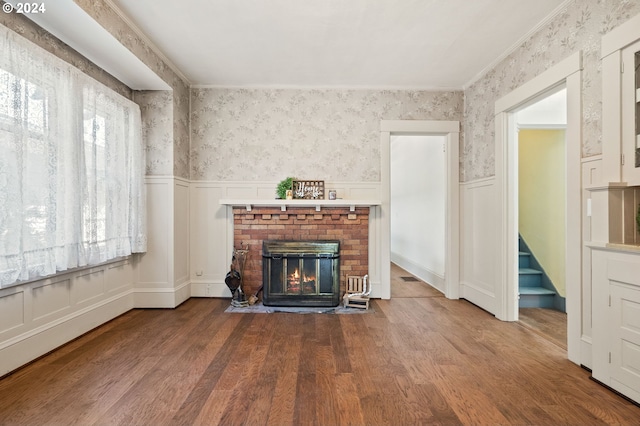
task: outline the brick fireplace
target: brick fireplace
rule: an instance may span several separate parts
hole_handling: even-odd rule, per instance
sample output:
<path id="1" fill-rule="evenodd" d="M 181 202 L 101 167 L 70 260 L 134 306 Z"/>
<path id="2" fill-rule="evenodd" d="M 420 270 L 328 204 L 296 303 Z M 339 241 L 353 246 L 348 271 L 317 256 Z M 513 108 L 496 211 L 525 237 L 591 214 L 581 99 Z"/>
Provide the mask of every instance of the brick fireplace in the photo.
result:
<path id="1" fill-rule="evenodd" d="M 244 271 L 244 290 L 247 295 L 254 294 L 262 285 L 262 245 L 264 240 L 336 240 L 340 242 L 340 282 L 341 294 L 345 293 L 345 275 L 357 275 L 362 276 L 368 273 L 368 259 L 369 207 L 322 207 L 319 211 L 312 207 L 289 207 L 284 212 L 278 207 L 254 207 L 249 211 L 243 207 L 233 207 L 234 227 L 234 248 L 248 247 L 249 255 Z"/>

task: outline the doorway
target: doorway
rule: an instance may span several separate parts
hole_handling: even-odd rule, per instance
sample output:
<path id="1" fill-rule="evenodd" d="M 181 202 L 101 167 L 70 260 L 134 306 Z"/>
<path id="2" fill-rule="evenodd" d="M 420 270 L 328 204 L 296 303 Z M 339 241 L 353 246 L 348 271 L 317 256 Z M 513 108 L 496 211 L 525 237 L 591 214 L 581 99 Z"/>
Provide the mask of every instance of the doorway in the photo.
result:
<path id="1" fill-rule="evenodd" d="M 567 340 L 568 359 L 580 365 L 582 308 L 581 303 L 582 269 L 581 264 L 582 251 L 581 234 L 581 187 L 580 183 L 581 147 L 581 81 L 582 59 L 580 51 L 552 67 L 527 83 L 500 99 L 495 103 L 496 167 L 496 181 L 500 195 L 498 220 L 500 232 L 500 243 L 498 265 L 500 273 L 497 296 L 498 308 L 496 315 L 499 319 L 510 321 L 518 321 L 518 208 L 517 185 L 512 184 L 517 181 L 517 135 L 516 112 L 547 96 L 550 92 L 565 84 L 567 89 L 566 170 L 566 194 L 565 205 L 567 217 L 565 259 L 566 266 Z"/>
<path id="2" fill-rule="evenodd" d="M 391 135 L 391 185 L 390 189 L 391 207 L 391 262 L 444 293 L 445 273 L 446 182 L 445 178 L 446 166 L 445 146 L 446 138 L 441 135 Z"/>
<path id="3" fill-rule="evenodd" d="M 380 141 L 381 157 L 381 181 L 380 232 L 379 238 L 381 251 L 380 256 L 380 263 L 377 268 L 379 272 L 381 293 L 379 297 L 387 299 L 391 297 L 391 231 L 391 136 L 409 135 L 441 136 L 444 142 L 445 156 L 445 191 L 446 197 L 445 204 L 446 208 L 444 229 L 445 241 L 444 255 L 445 273 L 443 288 L 445 297 L 457 300 L 459 292 L 459 144 L 460 123 L 456 121 L 386 120 L 382 120 L 381 125 L 381 137 Z"/>
<path id="4" fill-rule="evenodd" d="M 543 98 L 515 112 L 517 130 L 517 173 L 518 224 L 519 276 L 519 307 L 532 308 L 549 308 L 566 312 L 565 302 L 566 294 L 566 192 L 566 89 L 563 84 L 544 94 Z"/>
<path id="5" fill-rule="evenodd" d="M 566 207 L 566 89 L 563 85 L 546 94 L 544 98 L 515 112 L 517 131 L 517 158 L 518 238 L 518 266 L 519 270 L 518 291 L 519 295 L 518 318 L 520 324 L 566 350 L 567 319 L 566 314 Z"/>

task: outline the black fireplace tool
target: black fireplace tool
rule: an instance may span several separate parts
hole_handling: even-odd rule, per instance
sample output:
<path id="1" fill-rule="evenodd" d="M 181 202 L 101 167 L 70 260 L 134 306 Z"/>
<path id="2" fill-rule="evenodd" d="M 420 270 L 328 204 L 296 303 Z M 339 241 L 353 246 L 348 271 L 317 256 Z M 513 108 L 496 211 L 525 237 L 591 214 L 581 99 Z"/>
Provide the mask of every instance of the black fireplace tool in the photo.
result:
<path id="1" fill-rule="evenodd" d="M 248 249 L 234 249 L 230 269 L 225 278 L 225 283 L 232 293 L 232 299 L 231 304 L 235 307 L 245 307 L 249 305 L 249 303 L 246 299 L 242 288 L 243 282 L 243 274 L 248 252 Z"/>

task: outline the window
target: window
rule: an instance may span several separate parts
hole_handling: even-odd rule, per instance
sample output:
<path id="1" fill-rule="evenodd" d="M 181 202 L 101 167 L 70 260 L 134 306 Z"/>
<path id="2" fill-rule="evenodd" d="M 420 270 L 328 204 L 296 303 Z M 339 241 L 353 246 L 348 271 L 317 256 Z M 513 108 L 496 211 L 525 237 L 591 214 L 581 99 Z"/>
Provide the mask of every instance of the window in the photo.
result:
<path id="1" fill-rule="evenodd" d="M 144 152 L 142 144 L 139 107 L 50 54 L 0 25 L 0 180 L 0 287 L 77 267 L 95 264 L 119 257 L 146 250 L 144 186 Z"/>

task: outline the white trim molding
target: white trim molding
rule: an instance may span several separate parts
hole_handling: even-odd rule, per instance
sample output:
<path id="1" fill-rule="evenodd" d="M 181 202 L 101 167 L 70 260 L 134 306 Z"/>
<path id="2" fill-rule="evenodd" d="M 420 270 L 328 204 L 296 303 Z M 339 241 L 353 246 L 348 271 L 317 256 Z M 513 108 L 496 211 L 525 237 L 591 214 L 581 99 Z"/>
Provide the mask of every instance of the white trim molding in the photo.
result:
<path id="1" fill-rule="evenodd" d="M 495 315 L 501 320 L 514 321 L 518 319 L 517 264 L 518 241 L 517 178 L 517 145 L 512 142 L 517 140 L 514 115 L 519 109 L 564 84 L 567 89 L 567 130 L 566 134 L 567 188 L 566 215 L 572 220 L 567 220 L 566 235 L 566 281 L 568 324 L 568 358 L 579 365 L 581 358 L 580 352 L 581 302 L 582 249 L 581 234 L 581 167 L 582 89 L 582 52 L 580 50 L 495 102 L 496 168 L 496 179 L 498 187 L 500 211 L 496 219 L 500 225 L 499 237 L 501 245 L 498 258 L 498 283 L 499 289 Z"/>
<path id="2" fill-rule="evenodd" d="M 444 135 L 446 139 L 446 189 L 445 242 L 445 278 L 444 293 L 447 298 L 455 299 L 459 298 L 460 289 L 459 282 L 460 255 L 459 244 L 460 228 L 459 195 L 459 141 L 460 123 L 456 121 L 396 120 L 382 120 L 380 127 L 381 182 L 380 193 L 380 198 L 382 202 L 380 207 L 379 248 L 379 277 L 381 285 L 381 293 L 383 298 L 390 298 L 391 294 L 390 283 L 390 265 L 391 261 L 390 244 L 390 143 L 391 135 L 409 135 L 413 134 L 430 135 Z"/>

